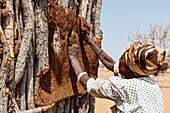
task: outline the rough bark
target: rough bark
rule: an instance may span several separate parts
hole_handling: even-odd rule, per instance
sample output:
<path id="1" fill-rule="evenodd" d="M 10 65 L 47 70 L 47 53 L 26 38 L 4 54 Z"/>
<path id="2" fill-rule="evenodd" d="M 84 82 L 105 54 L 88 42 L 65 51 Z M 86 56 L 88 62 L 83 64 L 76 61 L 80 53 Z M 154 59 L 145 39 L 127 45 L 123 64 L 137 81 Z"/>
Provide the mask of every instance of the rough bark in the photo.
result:
<path id="1" fill-rule="evenodd" d="M 37 113 L 41 112 L 54 113 L 54 112 L 59 113 L 65 112 L 66 113 L 94 113 L 94 98 L 84 90 L 80 83 L 76 81 L 75 74 L 70 64 L 68 57 L 68 46 L 78 41 L 80 48 L 79 60 L 82 67 L 90 76 L 96 78 L 97 75 L 98 61 L 97 57 L 87 44 L 86 44 L 78 37 L 85 37 L 89 36 L 91 38 L 97 37 L 96 43 L 100 46 L 100 13 L 102 0 L 26 0 L 0 0 L 0 101 L 0 113 L 14 112 L 21 113 Z M 50 4 L 51 3 L 55 10 L 49 10 Z M 51 11 L 52 15 L 49 15 L 48 11 Z M 40 103 L 37 104 L 38 98 Z M 59 10 L 54 8 L 57 6 Z"/>
<path id="2" fill-rule="evenodd" d="M 27 103 L 28 109 L 32 109 L 35 108 L 34 99 L 35 99 L 34 90 L 34 71 L 33 73 L 34 67 L 34 62 L 33 53 L 34 55 L 33 49 L 33 45 L 30 46 L 29 55 L 31 57 L 29 57 L 27 62 L 28 66 L 28 70 L 27 81 L 27 85 L 26 83 L 27 87 Z"/>
<path id="3" fill-rule="evenodd" d="M 22 0 L 23 13 L 24 18 L 24 22 L 25 26 L 22 40 L 21 41 L 21 45 L 20 50 L 18 55 L 16 64 L 15 69 L 15 82 L 14 86 L 16 86 L 19 82 L 23 76 L 24 71 L 26 62 L 26 58 L 27 58 L 31 43 L 34 27 L 34 14 L 33 10 L 32 1 L 30 0 Z"/>
<path id="4" fill-rule="evenodd" d="M 1 1 L 0 5 L 2 6 L 1 9 L 1 18 L 2 27 L 0 33 L 1 31 L 1 39 L 3 50 L 3 57 L 1 66 L 0 71 L 0 76 L 1 74 L 2 78 L 0 78 L 0 90 L 1 96 L 0 111 L 5 113 L 6 111 L 7 113 L 8 103 L 8 94 L 6 92 L 7 86 L 8 88 L 7 81 L 9 81 L 13 78 L 14 74 L 14 61 L 13 44 L 13 27 L 14 19 L 13 14 L 14 16 L 13 7 L 13 2 L 8 0 L 5 2 Z M 6 15 L 8 17 L 4 17 L 4 11 L 6 8 L 8 16 Z M 6 6 L 9 6 L 8 10 L 6 7 Z"/>
<path id="5" fill-rule="evenodd" d="M 35 70 L 36 71 L 35 74 L 36 77 L 35 82 L 35 94 L 36 96 L 39 87 L 40 81 L 40 77 L 46 73 L 49 70 L 50 66 L 49 68 L 49 63 L 48 46 L 48 31 L 47 14 L 47 1 L 45 0 L 40 0 L 35 3 L 35 13 L 36 19 L 35 23 L 36 27 L 35 35 L 36 33 L 35 43 L 36 47 L 35 48 L 35 53 L 36 57 L 35 62 L 35 67 L 36 65 Z"/>
<path id="6" fill-rule="evenodd" d="M 100 33 L 100 15 L 101 9 L 100 11 L 102 4 L 102 0 L 97 0 L 95 5 L 94 8 L 94 13 L 93 11 L 94 15 L 94 33 L 96 37 L 101 38 L 99 35 Z"/>
<path id="7" fill-rule="evenodd" d="M 28 72 L 27 74 L 28 70 L 27 67 L 28 69 L 27 65 L 25 71 L 23 74 L 23 76 L 21 80 L 20 91 L 20 110 L 22 111 L 26 110 L 26 88 L 27 76 Z"/>

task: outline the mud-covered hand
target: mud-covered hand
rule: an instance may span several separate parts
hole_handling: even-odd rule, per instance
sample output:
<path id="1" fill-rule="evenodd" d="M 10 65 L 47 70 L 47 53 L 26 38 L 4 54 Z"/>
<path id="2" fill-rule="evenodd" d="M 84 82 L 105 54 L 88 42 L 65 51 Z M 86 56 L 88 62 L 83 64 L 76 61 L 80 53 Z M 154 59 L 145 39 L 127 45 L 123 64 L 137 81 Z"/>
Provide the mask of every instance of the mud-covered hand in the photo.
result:
<path id="1" fill-rule="evenodd" d="M 79 46 L 76 44 L 74 44 L 68 48 L 69 50 L 69 58 L 73 58 L 76 57 L 77 58 L 79 51 Z"/>
<path id="2" fill-rule="evenodd" d="M 80 39 L 81 39 L 87 42 L 89 39 L 90 29 L 90 25 L 86 22 L 87 21 L 83 19 L 85 18 L 81 17 L 79 18 L 80 24 Z"/>
<path id="3" fill-rule="evenodd" d="M 86 90 L 86 85 L 88 78 L 89 80 L 89 75 L 88 77 L 87 73 L 85 73 L 81 66 L 80 65 L 80 64 L 77 58 L 79 50 L 79 48 L 77 44 L 73 44 L 70 48 L 69 46 L 69 58 L 71 62 L 71 64 L 77 77 L 78 81 L 80 80 L 80 82 Z M 82 75 L 83 73 L 83 77 Z"/>

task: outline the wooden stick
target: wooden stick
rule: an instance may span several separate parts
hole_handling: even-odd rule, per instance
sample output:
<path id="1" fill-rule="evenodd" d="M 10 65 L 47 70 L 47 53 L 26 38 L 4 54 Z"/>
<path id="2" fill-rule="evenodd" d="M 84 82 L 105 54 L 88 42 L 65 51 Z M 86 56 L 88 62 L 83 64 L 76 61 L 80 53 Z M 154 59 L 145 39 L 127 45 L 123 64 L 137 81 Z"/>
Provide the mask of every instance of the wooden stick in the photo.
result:
<path id="1" fill-rule="evenodd" d="M 39 107 L 32 109 L 27 110 L 19 112 L 17 113 L 36 113 L 47 112 L 48 110 L 52 110 L 55 105 L 56 107 L 56 103 L 54 103 L 51 105 L 40 107 Z M 52 113 L 54 112 L 50 112 L 48 113 Z"/>
<path id="2" fill-rule="evenodd" d="M 29 0 L 22 0 L 23 12 L 25 13 L 23 13 L 25 17 L 24 20 L 25 18 L 25 26 L 23 38 L 21 42 L 21 45 L 19 53 L 17 59 L 15 71 L 15 82 L 14 87 L 16 87 L 16 86 L 23 76 L 24 71 L 26 63 L 26 58 L 27 58 L 30 47 L 31 42 L 33 33 L 34 25 L 34 16 L 32 4 L 31 2 L 33 1 Z"/>
<path id="3" fill-rule="evenodd" d="M 94 24 L 95 22 L 94 26 L 95 32 L 94 33 L 95 37 L 100 37 L 98 35 L 100 31 L 100 17 L 101 9 L 100 11 L 102 4 L 102 0 L 95 0 L 98 2 L 96 4 L 94 14 L 95 12 L 94 19 Z"/>
<path id="4" fill-rule="evenodd" d="M 36 12 L 35 10 L 36 16 L 36 41 L 35 39 L 36 45 L 35 43 L 36 47 L 35 49 L 36 49 L 35 55 L 36 53 L 37 59 L 36 57 L 37 61 L 36 64 L 37 66 L 35 71 L 36 71 L 35 83 L 34 88 L 35 86 L 35 95 L 37 94 L 39 86 L 40 81 L 39 81 L 41 76 L 48 72 L 49 68 L 50 68 L 49 63 L 48 45 L 48 31 L 47 14 L 47 0 L 39 0 L 39 2 L 36 2 Z"/>
<path id="5" fill-rule="evenodd" d="M 27 79 L 26 81 L 28 74 L 28 70 L 26 65 L 26 68 L 24 72 L 23 76 L 21 80 L 20 91 L 20 110 L 22 111 L 26 110 L 26 85 Z"/>
<path id="6" fill-rule="evenodd" d="M 33 50 L 33 45 L 30 46 L 28 61 L 29 62 L 28 65 L 28 69 L 27 84 L 27 103 L 28 109 L 32 109 L 35 108 L 34 99 L 35 98 L 34 95 L 34 76 L 35 78 L 33 70 L 34 66 L 33 68 L 34 64 L 34 60 L 33 55 L 34 57 L 33 53 L 34 55 Z"/>

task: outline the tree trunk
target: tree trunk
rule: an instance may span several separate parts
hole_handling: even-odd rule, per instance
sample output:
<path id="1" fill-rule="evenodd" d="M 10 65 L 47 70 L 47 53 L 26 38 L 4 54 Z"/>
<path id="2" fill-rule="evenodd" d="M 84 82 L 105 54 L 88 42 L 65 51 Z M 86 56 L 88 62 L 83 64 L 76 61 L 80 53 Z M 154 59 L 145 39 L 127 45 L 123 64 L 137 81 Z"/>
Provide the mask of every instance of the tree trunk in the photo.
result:
<path id="1" fill-rule="evenodd" d="M 102 39 L 100 27 L 100 15 L 102 0 L 51 0 L 0 0 L 0 65 L 0 113 L 14 112 L 33 113 L 45 112 L 50 113 L 94 113 L 94 105 L 95 101 L 94 97 L 87 93 L 83 88 L 79 82 L 76 82 L 76 78 L 68 57 L 68 46 L 76 42 L 79 42 L 80 50 L 78 58 L 83 69 L 92 77 L 97 78 L 97 71 L 99 62 L 97 57 L 90 47 L 81 40 L 80 37 L 92 37 L 97 45 L 101 46 L 101 39 Z"/>

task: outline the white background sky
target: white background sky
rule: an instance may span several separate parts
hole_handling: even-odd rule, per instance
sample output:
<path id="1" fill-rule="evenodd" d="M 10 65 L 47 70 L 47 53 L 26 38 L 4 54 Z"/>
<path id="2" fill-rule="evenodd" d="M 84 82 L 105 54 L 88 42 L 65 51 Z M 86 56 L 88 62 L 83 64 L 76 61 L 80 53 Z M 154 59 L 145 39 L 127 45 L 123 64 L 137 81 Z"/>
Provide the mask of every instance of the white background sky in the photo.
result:
<path id="1" fill-rule="evenodd" d="M 103 32 L 104 35 L 102 43 L 102 49 L 108 53 L 116 62 L 124 51 L 127 46 L 131 44 L 128 40 L 129 35 L 130 37 L 130 32 L 134 33 L 138 30 L 142 33 L 147 33 L 147 29 L 149 28 L 150 24 L 156 24 L 164 26 L 170 23 L 170 0 L 103 0 L 101 14 L 101 28 Z"/>

